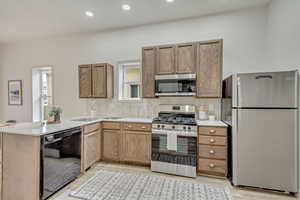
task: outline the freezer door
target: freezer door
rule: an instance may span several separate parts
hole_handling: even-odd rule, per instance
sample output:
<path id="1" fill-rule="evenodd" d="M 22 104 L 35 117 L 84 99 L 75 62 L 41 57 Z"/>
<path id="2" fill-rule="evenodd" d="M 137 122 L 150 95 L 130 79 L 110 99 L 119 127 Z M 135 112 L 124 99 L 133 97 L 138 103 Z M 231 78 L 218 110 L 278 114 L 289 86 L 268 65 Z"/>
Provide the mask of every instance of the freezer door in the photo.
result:
<path id="1" fill-rule="evenodd" d="M 297 119 L 297 110 L 288 109 L 284 110 L 277 109 L 279 110 L 246 109 L 241 110 L 236 110 L 234 115 L 237 120 L 236 129 L 233 133 L 233 160 L 233 182 L 235 185 L 248 186 L 292 192 L 298 192 L 298 152 L 297 148 L 298 144 Z"/>
<path id="2" fill-rule="evenodd" d="M 286 72 L 259 73 L 245 74 L 237 74 L 237 107 L 242 108 L 253 108 L 257 107 L 270 108 L 279 108 L 277 107 L 286 108 L 296 108 L 298 100 L 297 101 L 298 95 L 298 75 L 297 71 L 290 71 Z"/>

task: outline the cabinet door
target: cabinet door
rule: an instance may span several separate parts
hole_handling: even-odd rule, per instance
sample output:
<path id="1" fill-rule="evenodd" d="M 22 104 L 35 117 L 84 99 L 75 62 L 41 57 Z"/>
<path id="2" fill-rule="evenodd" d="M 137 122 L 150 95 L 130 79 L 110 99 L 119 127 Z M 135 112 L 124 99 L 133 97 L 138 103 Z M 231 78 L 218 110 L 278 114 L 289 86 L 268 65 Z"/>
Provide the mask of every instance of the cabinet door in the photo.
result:
<path id="1" fill-rule="evenodd" d="M 125 132 L 124 137 L 124 157 L 125 161 L 140 162 L 138 163 L 149 164 L 151 159 L 151 157 L 150 159 L 151 153 L 151 133 L 145 132 L 135 132 L 129 131 L 131 132 Z"/>
<path id="2" fill-rule="evenodd" d="M 93 132 L 87 135 L 84 135 L 84 168 L 85 170 L 91 166 L 100 159 L 100 132 L 98 131 L 94 132 Z"/>
<path id="3" fill-rule="evenodd" d="M 157 48 L 157 61 L 156 70 L 156 74 L 160 75 L 167 74 L 171 74 L 175 73 L 175 46 L 173 45 L 169 45 L 171 46 L 161 46 Z"/>
<path id="4" fill-rule="evenodd" d="M 87 98 L 92 97 L 92 74 L 91 65 L 80 65 L 79 68 L 79 97 L 82 98 Z"/>
<path id="5" fill-rule="evenodd" d="M 92 89 L 93 93 L 93 97 L 100 98 L 106 98 L 107 96 L 107 77 L 106 68 L 106 64 L 94 64 L 93 66 L 92 64 L 92 69 L 93 85 Z"/>
<path id="6" fill-rule="evenodd" d="M 222 69 L 222 44 L 221 40 L 216 42 L 206 43 L 200 43 L 198 49 L 198 55 L 197 80 L 197 97 L 207 97 L 211 98 L 214 97 L 216 98 L 221 97 Z"/>
<path id="7" fill-rule="evenodd" d="M 104 130 L 103 133 L 103 144 L 102 142 L 103 148 L 103 158 L 107 160 L 118 161 L 120 160 L 120 154 L 121 136 L 120 131 Z"/>
<path id="8" fill-rule="evenodd" d="M 156 51 L 155 47 L 150 47 L 152 48 L 143 48 L 142 53 L 142 87 L 143 87 L 142 91 L 144 99 L 145 98 L 154 98 L 155 96 L 155 78 L 156 58 Z"/>
<path id="9" fill-rule="evenodd" d="M 196 43 L 191 43 L 187 44 L 183 44 L 177 45 L 176 50 L 176 73 L 195 73 L 196 71 Z"/>

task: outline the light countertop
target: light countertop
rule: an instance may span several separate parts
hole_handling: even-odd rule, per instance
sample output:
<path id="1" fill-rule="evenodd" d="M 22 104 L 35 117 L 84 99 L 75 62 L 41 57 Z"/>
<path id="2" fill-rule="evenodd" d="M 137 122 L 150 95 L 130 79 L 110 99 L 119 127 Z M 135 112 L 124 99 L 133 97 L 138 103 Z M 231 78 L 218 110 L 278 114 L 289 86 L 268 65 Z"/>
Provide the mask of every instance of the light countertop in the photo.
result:
<path id="1" fill-rule="evenodd" d="M 197 120 L 197 125 L 200 126 L 212 126 L 223 127 L 227 127 L 227 123 L 226 125 L 224 122 L 216 120 L 214 121 L 204 120 L 206 121 Z"/>
<path id="2" fill-rule="evenodd" d="M 42 126 L 41 122 L 31 123 L 20 123 L 12 126 L 0 127 L 0 132 L 3 133 L 7 133 L 24 135 L 33 136 L 40 136 L 60 131 L 64 130 L 83 126 L 94 123 L 105 121 L 126 122 L 152 123 L 152 119 L 148 118 L 130 118 L 110 119 L 106 119 L 99 117 L 100 118 L 96 117 L 98 118 L 92 121 L 80 121 L 62 120 L 60 123 L 56 124 L 50 124 Z"/>
<path id="3" fill-rule="evenodd" d="M 55 124 L 50 124 L 42 126 L 40 122 L 32 123 L 20 123 L 15 125 L 3 127 L 0 127 L 0 132 L 5 133 L 18 134 L 22 135 L 35 136 L 40 136 L 60 131 L 73 128 L 84 126 L 90 124 L 104 121 L 125 122 L 149 123 L 152 123 L 152 118 L 127 118 L 109 119 L 102 117 L 95 117 L 98 118 L 92 121 L 78 121 L 66 120 L 62 120 L 61 123 Z M 228 126 L 224 123 L 220 121 L 203 121 L 197 120 L 197 125 L 200 126 L 215 126 L 226 127 Z M 73 118 L 76 119 L 80 119 L 78 118 Z M 79 117 L 82 118 L 84 117 Z"/>

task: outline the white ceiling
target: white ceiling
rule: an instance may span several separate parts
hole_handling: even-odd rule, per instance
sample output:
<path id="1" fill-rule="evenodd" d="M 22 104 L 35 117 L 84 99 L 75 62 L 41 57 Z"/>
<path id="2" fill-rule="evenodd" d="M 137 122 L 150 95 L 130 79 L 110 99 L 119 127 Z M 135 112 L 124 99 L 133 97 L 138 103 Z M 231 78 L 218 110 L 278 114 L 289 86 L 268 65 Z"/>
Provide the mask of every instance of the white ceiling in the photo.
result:
<path id="1" fill-rule="evenodd" d="M 263 5 L 267 4 L 271 0 L 175 0 L 174 3 L 167 3 L 166 0 L 0 0 L 0 43 L 12 41 L 29 39 L 80 32 L 97 31 L 102 31 L 111 29 L 115 29 L 152 23 L 156 23 L 161 22 L 205 15 Z M 121 10 L 122 3 L 127 3 L 131 5 L 132 9 L 128 12 Z M 94 18 L 89 18 L 84 15 L 86 10 L 91 10 L 95 14 Z"/>

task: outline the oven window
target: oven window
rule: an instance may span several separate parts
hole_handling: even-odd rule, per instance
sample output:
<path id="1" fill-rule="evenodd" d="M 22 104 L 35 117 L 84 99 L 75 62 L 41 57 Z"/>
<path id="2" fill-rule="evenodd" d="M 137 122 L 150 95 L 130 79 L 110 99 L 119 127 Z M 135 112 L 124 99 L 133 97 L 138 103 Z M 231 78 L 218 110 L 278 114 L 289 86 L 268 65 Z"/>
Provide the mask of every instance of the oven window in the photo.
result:
<path id="1" fill-rule="evenodd" d="M 189 80 L 156 80 L 156 93 L 168 93 L 187 92 L 195 92 L 196 87 L 195 86 L 196 82 L 193 78 L 192 80 L 188 79 Z"/>
<path id="2" fill-rule="evenodd" d="M 165 135 L 152 135 L 152 151 L 155 152 L 166 152 L 168 151 L 167 146 L 167 136 Z"/>
<path id="3" fill-rule="evenodd" d="M 177 141 L 177 152 L 179 153 L 192 155 L 197 153 L 197 139 L 193 137 L 188 137 L 178 136 Z"/>

